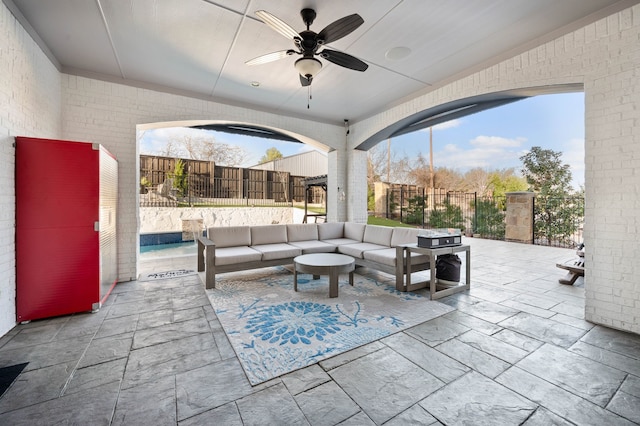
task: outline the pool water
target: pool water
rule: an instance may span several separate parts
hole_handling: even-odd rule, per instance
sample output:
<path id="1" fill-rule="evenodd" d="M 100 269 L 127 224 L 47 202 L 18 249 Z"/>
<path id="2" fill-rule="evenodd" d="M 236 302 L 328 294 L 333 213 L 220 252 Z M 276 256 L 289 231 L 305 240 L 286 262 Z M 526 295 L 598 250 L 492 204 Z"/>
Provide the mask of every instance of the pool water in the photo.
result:
<path id="1" fill-rule="evenodd" d="M 177 257 L 195 255 L 197 254 L 197 246 L 195 242 L 191 241 L 192 242 L 170 243 L 166 244 L 148 245 L 140 247 L 140 258 L 143 259 L 163 257 Z"/>

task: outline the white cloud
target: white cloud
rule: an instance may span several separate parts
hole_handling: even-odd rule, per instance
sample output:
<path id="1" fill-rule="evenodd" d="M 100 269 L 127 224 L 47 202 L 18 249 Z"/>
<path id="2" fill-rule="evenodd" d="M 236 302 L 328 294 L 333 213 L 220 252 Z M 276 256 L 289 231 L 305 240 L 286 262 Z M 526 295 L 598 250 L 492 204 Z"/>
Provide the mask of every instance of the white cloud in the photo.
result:
<path id="1" fill-rule="evenodd" d="M 516 167 L 517 168 L 521 165 L 520 158 L 523 154 L 523 150 L 519 148 L 526 142 L 527 138 L 521 138 L 512 139 L 496 136 L 479 136 L 469 141 L 471 148 L 465 149 L 455 144 L 447 144 L 440 150 L 434 153 L 434 165 L 437 167 L 443 167 L 452 168 L 464 172 L 470 169 L 478 167 L 488 169 Z"/>
<path id="2" fill-rule="evenodd" d="M 476 146 L 480 148 L 510 148 L 519 147 L 528 140 L 523 137 L 518 137 L 514 139 L 501 137 L 497 136 L 484 136 L 482 135 L 470 140 L 470 144 L 473 146 Z"/>
<path id="3" fill-rule="evenodd" d="M 577 188 L 580 185 L 584 185 L 585 179 L 585 152 L 584 147 L 585 143 L 584 139 L 579 138 L 575 138 L 565 142 L 562 146 L 562 160 L 570 166 L 573 180 L 572 181 L 573 186 Z"/>
<path id="4" fill-rule="evenodd" d="M 432 128 L 435 130 L 443 130 L 451 128 L 459 127 L 462 123 L 463 121 L 460 119 L 454 119 L 437 125 Z"/>

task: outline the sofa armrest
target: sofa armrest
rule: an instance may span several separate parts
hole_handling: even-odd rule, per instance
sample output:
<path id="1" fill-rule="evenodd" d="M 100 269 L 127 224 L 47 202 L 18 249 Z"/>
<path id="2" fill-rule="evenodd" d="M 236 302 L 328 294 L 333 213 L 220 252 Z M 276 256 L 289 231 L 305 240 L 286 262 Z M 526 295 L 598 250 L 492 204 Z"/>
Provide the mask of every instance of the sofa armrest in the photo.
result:
<path id="1" fill-rule="evenodd" d="M 197 256 L 198 272 L 205 271 L 205 289 L 215 288 L 215 243 L 206 237 L 200 236 L 198 238 L 198 249 Z M 207 248 L 206 253 L 205 248 Z"/>
<path id="2" fill-rule="evenodd" d="M 404 277 L 403 279 L 404 272 L 406 252 L 406 248 L 403 244 L 399 244 L 395 247 L 396 249 L 396 289 L 404 287 Z"/>

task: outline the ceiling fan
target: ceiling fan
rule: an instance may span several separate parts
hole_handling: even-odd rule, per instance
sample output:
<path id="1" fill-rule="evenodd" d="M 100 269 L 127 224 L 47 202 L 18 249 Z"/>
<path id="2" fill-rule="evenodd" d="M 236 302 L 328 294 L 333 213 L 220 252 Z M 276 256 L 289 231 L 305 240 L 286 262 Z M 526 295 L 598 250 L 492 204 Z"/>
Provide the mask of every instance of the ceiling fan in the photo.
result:
<path id="1" fill-rule="evenodd" d="M 369 67 L 366 63 L 348 54 L 322 47 L 326 44 L 339 40 L 357 29 L 364 21 L 360 15 L 354 14 L 343 17 L 330 24 L 318 33 L 312 32 L 310 28 L 317 15 L 313 9 L 305 8 L 300 12 L 307 29 L 299 33 L 287 24 L 267 11 L 262 10 L 256 11 L 257 17 L 274 30 L 294 42 L 296 49 L 291 49 L 274 52 L 246 61 L 246 65 L 256 65 L 271 62 L 295 54 L 303 56 L 295 62 L 295 67 L 299 73 L 301 86 L 310 86 L 314 76 L 322 69 L 322 64 L 315 56 L 319 56 L 335 64 L 353 70 L 364 71 Z"/>

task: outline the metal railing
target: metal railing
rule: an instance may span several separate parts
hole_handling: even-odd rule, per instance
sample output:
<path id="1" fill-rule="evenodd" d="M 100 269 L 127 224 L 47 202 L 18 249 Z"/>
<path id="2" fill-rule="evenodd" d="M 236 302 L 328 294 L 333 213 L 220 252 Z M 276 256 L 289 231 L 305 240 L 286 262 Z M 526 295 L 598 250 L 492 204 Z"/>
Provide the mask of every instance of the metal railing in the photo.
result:
<path id="1" fill-rule="evenodd" d="M 483 238 L 504 240 L 506 229 L 506 197 L 480 197 L 475 193 L 435 191 L 427 191 L 423 188 L 416 188 L 409 190 L 402 188 L 388 188 L 386 194 L 386 217 L 424 228 L 454 228 Z M 533 244 L 573 248 L 579 246 L 583 240 L 582 228 L 584 217 L 584 197 L 549 198 L 537 197 L 534 202 L 533 237 Z"/>
<path id="2" fill-rule="evenodd" d="M 539 196 L 534 199 L 533 240 L 534 244 L 570 248 L 575 248 L 579 246 L 583 243 L 584 205 L 584 197 L 542 197 Z"/>

